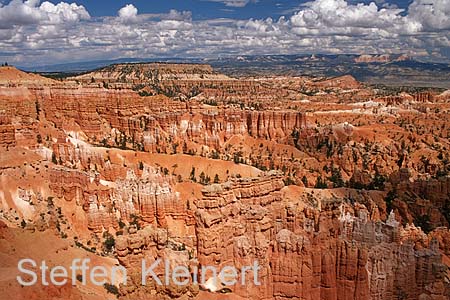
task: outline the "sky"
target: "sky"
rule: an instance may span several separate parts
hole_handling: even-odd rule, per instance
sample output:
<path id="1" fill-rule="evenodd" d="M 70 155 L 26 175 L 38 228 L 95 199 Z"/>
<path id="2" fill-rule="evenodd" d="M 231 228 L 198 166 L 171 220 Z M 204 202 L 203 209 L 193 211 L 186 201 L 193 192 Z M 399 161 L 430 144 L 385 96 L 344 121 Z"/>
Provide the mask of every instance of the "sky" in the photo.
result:
<path id="1" fill-rule="evenodd" d="M 373 1 L 345 0 L 172 0 L 76 0 L 72 1 L 0 0 L 0 60 L 23 66 L 34 66 L 83 61 L 124 58 L 213 58 L 225 56 L 277 54 L 391 54 L 406 54 L 423 61 L 450 62 L 450 0 L 377 0 Z"/>

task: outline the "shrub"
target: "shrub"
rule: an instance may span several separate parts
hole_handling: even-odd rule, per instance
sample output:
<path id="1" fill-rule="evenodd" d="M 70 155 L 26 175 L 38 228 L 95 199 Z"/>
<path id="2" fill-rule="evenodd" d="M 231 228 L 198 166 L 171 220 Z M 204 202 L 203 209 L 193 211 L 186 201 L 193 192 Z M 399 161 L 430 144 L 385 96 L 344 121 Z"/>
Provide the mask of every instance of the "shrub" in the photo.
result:
<path id="1" fill-rule="evenodd" d="M 336 188 L 343 187 L 344 185 L 344 183 L 340 169 L 336 168 L 332 168 L 332 176 L 328 178 L 332 183 L 333 181 L 333 187 Z"/>
<path id="2" fill-rule="evenodd" d="M 57 164 L 58 164 L 58 163 L 55 153 L 52 153 L 52 159 L 51 157 L 52 163 Z"/>
<path id="3" fill-rule="evenodd" d="M 391 190 L 393 191 L 389 191 L 387 195 L 384 200 L 385 200 L 386 204 L 386 211 L 388 212 L 392 210 L 393 206 L 392 207 L 394 199 L 397 197 L 397 194 L 395 190 Z"/>
<path id="4" fill-rule="evenodd" d="M 319 175 L 316 182 L 315 187 L 315 188 L 322 189 L 326 189 L 328 187 L 325 181 L 323 181 L 322 177 Z"/>
<path id="5" fill-rule="evenodd" d="M 139 230 L 140 229 L 139 218 L 137 215 L 131 214 L 130 216 L 132 220 L 131 222 L 130 220 L 130 225 L 135 225 L 137 230 Z"/>
<path id="6" fill-rule="evenodd" d="M 303 176 L 301 180 L 303 183 L 306 188 L 308 185 L 308 181 L 306 176 Z"/>
<path id="7" fill-rule="evenodd" d="M 376 170 L 375 176 L 370 185 L 369 184 L 369 189 L 378 190 L 384 190 L 385 186 L 385 183 L 387 179 L 386 177 L 382 175 L 377 171 Z"/>
<path id="8" fill-rule="evenodd" d="M 432 229 L 432 227 L 430 223 L 430 219 L 429 215 L 419 215 L 421 216 L 417 216 L 414 221 L 416 224 L 416 226 L 419 226 L 424 232 L 428 234 Z"/>
<path id="9" fill-rule="evenodd" d="M 198 181 L 196 180 L 195 171 L 195 167 L 192 167 L 190 175 L 189 179 L 190 177 L 190 181 L 191 180 L 194 182 Z"/>
<path id="10" fill-rule="evenodd" d="M 107 292 L 117 296 L 119 295 L 119 288 L 118 290 L 117 286 L 107 283 L 106 284 L 105 282 L 104 287 L 107 291 Z"/>
<path id="11" fill-rule="evenodd" d="M 50 208 L 54 207 L 54 203 L 53 201 L 54 197 L 50 196 L 47 198 L 47 206 Z"/>
<path id="12" fill-rule="evenodd" d="M 121 220 L 119 220 L 118 223 L 119 227 L 122 229 L 126 226 L 124 222 Z"/>
<path id="13" fill-rule="evenodd" d="M 219 159 L 220 157 L 220 156 L 218 152 L 213 150 L 211 153 L 210 157 L 213 159 Z"/>
<path id="14" fill-rule="evenodd" d="M 106 236 L 106 238 L 104 242 L 104 248 L 106 252 L 111 252 L 115 245 L 115 240 L 113 236 L 111 234 L 107 233 Z"/>

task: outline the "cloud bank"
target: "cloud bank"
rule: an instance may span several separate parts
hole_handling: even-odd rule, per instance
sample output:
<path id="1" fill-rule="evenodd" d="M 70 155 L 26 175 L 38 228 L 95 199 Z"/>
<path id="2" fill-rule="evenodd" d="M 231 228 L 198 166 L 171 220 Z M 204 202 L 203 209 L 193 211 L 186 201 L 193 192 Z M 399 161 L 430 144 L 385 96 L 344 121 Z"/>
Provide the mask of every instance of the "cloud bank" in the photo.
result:
<path id="1" fill-rule="evenodd" d="M 393 7 L 383 7 L 376 4 L 351 4 L 343 0 L 315 0 L 304 4 L 293 14 L 274 20 L 270 18 L 242 20 L 228 19 L 193 20 L 191 13 L 172 10 L 166 14 L 140 14 L 134 5 L 129 4 L 120 9 L 115 16 L 92 18 L 87 10 L 81 5 L 61 2 L 55 5 L 49 2 L 13 0 L 7 5 L 0 6 L 0 59 L 25 66 L 63 62 L 124 57 L 214 57 L 223 55 L 323 53 L 404 53 L 419 58 L 450 62 L 450 0 L 414 0 L 406 11 Z M 222 1 L 236 6 L 249 1 Z"/>

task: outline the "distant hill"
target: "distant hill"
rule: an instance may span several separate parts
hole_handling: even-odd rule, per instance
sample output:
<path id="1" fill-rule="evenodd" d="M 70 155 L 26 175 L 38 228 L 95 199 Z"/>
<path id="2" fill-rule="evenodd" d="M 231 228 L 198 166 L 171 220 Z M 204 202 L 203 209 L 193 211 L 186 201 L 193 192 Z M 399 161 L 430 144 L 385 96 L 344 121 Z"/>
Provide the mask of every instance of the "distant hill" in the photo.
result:
<path id="1" fill-rule="evenodd" d="M 163 80 L 199 80 L 203 79 L 216 80 L 230 79 L 228 77 L 221 74 L 216 73 L 210 65 L 206 64 L 191 64 L 185 63 L 181 64 L 167 63 L 117 63 L 96 69 L 91 72 L 81 74 L 71 78 L 76 80 L 87 81 L 96 80 L 110 82 L 120 82 L 124 83 L 131 82 L 138 82 L 145 83 L 152 82 L 154 85 Z"/>
<path id="2" fill-rule="evenodd" d="M 192 63 L 208 63 L 218 71 L 227 75 L 238 77 L 244 76 L 267 75 L 301 75 L 331 77 L 346 75 L 351 75 L 360 81 L 371 84 L 399 85 L 450 88 L 450 64 L 421 62 L 404 55 L 355 55 L 351 54 L 339 55 L 329 55 L 317 54 L 315 55 L 249 55 L 212 59 L 188 58 L 184 59 L 176 58 L 149 59 L 139 58 L 125 58 L 113 60 L 104 60 L 53 65 L 25 69 L 44 73 L 61 72 L 84 72 L 113 64 L 124 63 L 151 62 Z"/>
<path id="3" fill-rule="evenodd" d="M 360 81 L 372 84 L 401 85 L 432 87 L 450 88 L 450 65 L 441 63 L 432 63 L 420 62 L 401 55 L 383 56 L 373 57 L 354 55 L 274 55 L 272 56 L 242 56 L 217 60 L 210 62 L 213 67 L 228 75 L 239 76 L 277 74 L 302 75 L 332 77 L 346 75 L 351 75 Z"/>
<path id="4" fill-rule="evenodd" d="M 11 84 L 36 84 L 40 85 L 57 84 L 58 82 L 46 77 L 41 76 L 36 74 L 28 73 L 17 69 L 17 68 L 10 66 L 0 66 L 0 85 Z"/>

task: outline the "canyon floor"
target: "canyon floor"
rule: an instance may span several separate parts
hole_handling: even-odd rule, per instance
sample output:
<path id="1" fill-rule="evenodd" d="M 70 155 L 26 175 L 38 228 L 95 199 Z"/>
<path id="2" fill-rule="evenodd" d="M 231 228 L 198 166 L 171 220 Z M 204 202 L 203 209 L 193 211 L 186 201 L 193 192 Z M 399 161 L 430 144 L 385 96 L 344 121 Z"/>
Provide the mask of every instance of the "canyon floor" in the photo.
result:
<path id="1" fill-rule="evenodd" d="M 372 86 L 359 82 L 350 75 L 330 78 L 325 77 L 262 75 L 236 78 L 225 75 L 205 64 L 135 63 L 111 65 L 71 77 L 45 77 L 8 66 L 0 66 L 0 296 L 12 299 L 164 299 L 351 300 L 450 299 L 450 90 Z M 127 285 L 117 280 L 102 286 L 83 284 L 79 272 L 75 284 L 22 286 L 16 279 L 18 261 L 24 258 L 47 261 L 50 266 L 69 266 L 74 258 L 89 258 L 94 264 L 112 268 L 122 265 L 128 272 Z M 169 260 L 171 268 L 184 265 L 193 274 L 198 267 L 246 266 L 258 261 L 260 286 L 247 276 L 243 284 L 227 286 L 211 274 L 207 284 L 141 284 L 141 261 L 159 259 Z M 236 275 L 240 282 L 245 271 Z"/>

